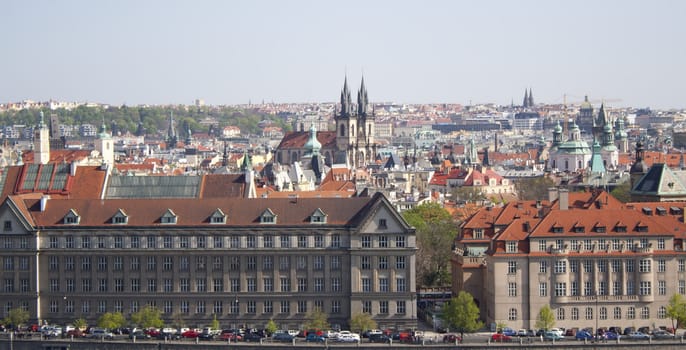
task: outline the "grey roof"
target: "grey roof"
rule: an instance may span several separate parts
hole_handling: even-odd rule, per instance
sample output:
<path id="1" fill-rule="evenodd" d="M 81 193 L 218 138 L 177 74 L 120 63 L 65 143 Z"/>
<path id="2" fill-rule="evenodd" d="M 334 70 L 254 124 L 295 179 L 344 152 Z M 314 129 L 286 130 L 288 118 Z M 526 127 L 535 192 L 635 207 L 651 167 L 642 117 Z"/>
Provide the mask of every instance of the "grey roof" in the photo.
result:
<path id="1" fill-rule="evenodd" d="M 106 199 L 143 198 L 197 198 L 202 176 L 111 176 L 106 191 Z"/>

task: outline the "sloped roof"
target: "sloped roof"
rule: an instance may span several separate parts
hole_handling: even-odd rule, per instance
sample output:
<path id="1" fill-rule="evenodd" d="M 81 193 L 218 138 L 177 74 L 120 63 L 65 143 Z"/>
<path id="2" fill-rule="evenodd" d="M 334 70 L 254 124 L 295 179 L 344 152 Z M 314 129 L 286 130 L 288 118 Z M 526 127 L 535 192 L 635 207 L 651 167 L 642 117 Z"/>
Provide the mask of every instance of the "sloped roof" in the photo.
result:
<path id="1" fill-rule="evenodd" d="M 310 139 L 309 131 L 305 131 L 301 132 L 290 132 L 285 135 L 282 139 L 277 149 L 297 149 L 304 148 L 305 143 Z M 321 144 L 323 148 L 336 148 L 336 135 L 335 131 L 317 131 L 317 139 Z"/>
<path id="2" fill-rule="evenodd" d="M 111 176 L 106 191 L 105 197 L 109 199 L 134 198 L 193 198 L 198 196 L 199 186 L 201 180 L 201 176 Z"/>

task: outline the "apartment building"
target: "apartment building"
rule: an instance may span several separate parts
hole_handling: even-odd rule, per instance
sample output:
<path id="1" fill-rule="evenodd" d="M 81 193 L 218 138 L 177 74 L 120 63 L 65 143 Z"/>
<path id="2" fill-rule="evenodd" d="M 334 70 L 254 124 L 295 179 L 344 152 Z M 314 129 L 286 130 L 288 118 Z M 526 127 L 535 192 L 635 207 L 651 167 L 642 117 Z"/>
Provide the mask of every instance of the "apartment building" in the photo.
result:
<path id="1" fill-rule="evenodd" d="M 30 312 L 32 322 L 69 323 L 82 316 L 92 324 L 105 312 L 121 312 L 127 316 L 149 305 L 157 307 L 168 325 L 178 320 L 191 327 L 208 325 L 216 316 L 222 327 L 263 327 L 270 318 L 286 329 L 299 328 L 306 320 L 307 313 L 318 307 L 328 314 L 330 323 L 345 327 L 352 315 L 370 312 L 380 327 L 416 327 L 415 290 L 415 234 L 384 196 L 344 198 L 248 198 L 244 175 L 206 175 L 198 177 L 128 177 L 108 175 L 106 167 L 78 167 L 61 164 L 28 164 L 5 169 L 3 177 L 3 200 L 0 210 L 3 229 L 0 233 L 0 317 L 6 316 L 9 310 L 20 307 Z"/>
<path id="2" fill-rule="evenodd" d="M 549 201 L 526 201 L 512 202 L 502 207 L 482 209 L 464 222 L 453 260 L 454 292 L 465 290 L 473 294 L 479 305 L 482 319 L 489 324 L 502 322 L 513 328 L 534 328 L 539 310 L 549 304 L 556 316 L 556 325 L 563 327 L 656 327 L 673 325 L 665 314 L 669 299 L 675 293 L 686 295 L 686 255 L 683 251 L 684 225 L 683 203 L 669 202 L 621 203 L 604 191 L 573 193 L 561 189 L 550 191 Z"/>

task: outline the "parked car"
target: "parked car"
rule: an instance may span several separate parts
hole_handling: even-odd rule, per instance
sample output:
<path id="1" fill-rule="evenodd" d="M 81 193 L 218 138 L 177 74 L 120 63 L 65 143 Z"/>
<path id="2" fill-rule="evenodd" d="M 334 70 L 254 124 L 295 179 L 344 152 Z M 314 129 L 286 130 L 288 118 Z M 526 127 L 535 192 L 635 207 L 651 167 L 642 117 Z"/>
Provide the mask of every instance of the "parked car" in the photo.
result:
<path id="1" fill-rule="evenodd" d="M 200 334 L 201 333 L 197 331 L 192 329 L 190 329 L 181 333 L 181 336 L 184 338 L 198 338 L 198 337 Z"/>
<path id="2" fill-rule="evenodd" d="M 594 336 L 589 332 L 585 330 L 581 330 L 576 332 L 575 339 L 580 340 L 590 340 L 594 339 Z"/>
<path id="3" fill-rule="evenodd" d="M 562 329 L 558 328 L 553 328 L 548 331 L 557 334 L 559 336 L 564 336 L 564 331 Z M 545 332 L 544 335 L 545 337 Z"/>
<path id="4" fill-rule="evenodd" d="M 369 342 L 372 343 L 390 343 L 391 339 L 389 336 L 382 333 L 374 333 L 376 334 L 371 334 L 367 337 L 369 337 Z"/>
<path id="5" fill-rule="evenodd" d="M 502 334 L 509 336 L 517 336 L 517 332 L 513 329 L 508 327 L 506 327 L 502 329 Z"/>
<path id="6" fill-rule="evenodd" d="M 527 330 L 525 329 L 519 329 L 517 332 L 517 336 L 522 337 L 526 337 L 527 335 Z"/>
<path id="7" fill-rule="evenodd" d="M 649 335 L 642 332 L 636 331 L 629 333 L 628 337 L 631 339 L 640 340 L 647 340 L 651 337 Z"/>
<path id="8" fill-rule="evenodd" d="M 675 337 L 675 335 L 665 330 L 658 329 L 660 330 L 655 330 L 652 335 L 654 339 L 674 339 Z"/>
<path id="9" fill-rule="evenodd" d="M 81 338 L 86 336 L 86 334 L 81 330 L 77 328 L 78 329 L 72 329 L 66 332 L 66 336 L 68 337 Z"/>
<path id="10" fill-rule="evenodd" d="M 219 337 L 220 340 L 227 341 L 239 341 L 243 340 L 243 338 L 238 330 L 230 329 L 226 329 L 221 332 L 221 333 Z"/>
<path id="11" fill-rule="evenodd" d="M 621 335 L 617 333 L 612 331 L 609 331 L 605 333 L 605 339 L 610 340 L 617 340 L 621 338 Z"/>
<path id="12" fill-rule="evenodd" d="M 626 327 L 625 329 L 624 327 L 623 335 L 627 335 L 627 337 L 630 333 L 635 331 L 636 330 L 635 327 Z"/>
<path id="13" fill-rule="evenodd" d="M 151 336 L 143 331 L 141 330 L 136 330 L 134 331 L 129 333 L 129 339 L 151 339 Z"/>
<path id="14" fill-rule="evenodd" d="M 101 339 L 113 339 L 114 335 L 110 332 L 105 329 L 97 328 L 93 329 L 92 329 L 90 334 L 90 338 Z"/>
<path id="15" fill-rule="evenodd" d="M 259 334 L 251 332 L 247 332 L 249 333 L 245 333 L 243 337 L 243 340 L 247 342 L 260 342 L 263 337 Z"/>
<path id="16" fill-rule="evenodd" d="M 450 343 L 461 342 L 462 340 L 462 339 L 459 335 L 453 334 L 446 334 L 445 336 L 444 334 L 443 341 L 445 343 Z"/>
<path id="17" fill-rule="evenodd" d="M 506 335 L 502 333 L 495 333 L 491 336 L 491 340 L 494 342 L 511 342 L 512 340 L 511 336 Z"/>
<path id="18" fill-rule="evenodd" d="M 319 335 L 318 336 L 316 332 L 311 332 L 313 333 L 308 333 L 305 339 L 308 342 L 325 342 L 326 338 L 323 336 Z"/>
<path id="19" fill-rule="evenodd" d="M 295 338 L 294 336 L 289 334 L 290 333 L 275 333 L 272 338 L 273 341 L 280 342 L 292 342 Z"/>
<path id="20" fill-rule="evenodd" d="M 563 340 L 564 338 L 564 336 L 552 331 L 547 331 L 549 332 L 545 332 L 543 336 L 544 340 L 551 340 L 556 341 Z"/>

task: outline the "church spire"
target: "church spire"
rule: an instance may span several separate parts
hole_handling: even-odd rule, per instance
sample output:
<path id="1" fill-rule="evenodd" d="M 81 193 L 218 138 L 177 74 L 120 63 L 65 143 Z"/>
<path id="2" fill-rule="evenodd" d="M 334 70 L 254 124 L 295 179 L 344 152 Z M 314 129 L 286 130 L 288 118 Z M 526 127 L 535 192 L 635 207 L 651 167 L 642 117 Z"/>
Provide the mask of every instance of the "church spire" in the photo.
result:
<path id="1" fill-rule="evenodd" d="M 367 94 L 366 88 L 364 82 L 364 77 L 362 77 L 360 89 L 358 92 L 357 101 L 358 105 L 358 109 L 357 114 L 361 116 L 365 116 L 367 112 L 368 99 Z"/>
<path id="2" fill-rule="evenodd" d="M 175 131 L 173 115 L 173 111 L 171 111 L 170 114 L 169 119 L 169 123 L 167 135 L 167 140 L 168 148 L 174 148 L 176 147 L 177 139 L 176 131 Z"/>
<path id="3" fill-rule="evenodd" d="M 525 88 L 525 94 L 523 100 L 523 105 L 521 105 L 525 108 L 529 107 L 528 102 L 529 104 L 528 92 Z"/>
<path id="4" fill-rule="evenodd" d="M 347 82 L 347 77 L 346 75 L 344 82 L 344 86 L 342 91 L 341 92 L 340 103 L 341 101 L 341 115 L 344 116 L 348 117 L 351 115 L 352 107 L 351 97 Z"/>
<path id="5" fill-rule="evenodd" d="M 529 99 L 528 104 L 529 107 L 533 107 L 534 106 L 534 102 L 533 95 L 531 87 L 529 90 L 529 94 L 528 99 Z"/>

